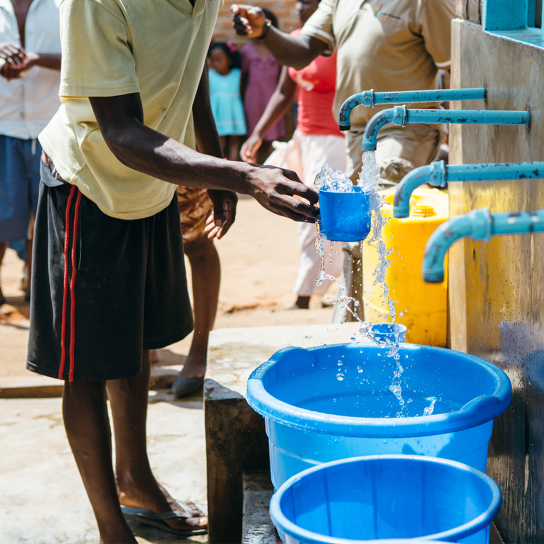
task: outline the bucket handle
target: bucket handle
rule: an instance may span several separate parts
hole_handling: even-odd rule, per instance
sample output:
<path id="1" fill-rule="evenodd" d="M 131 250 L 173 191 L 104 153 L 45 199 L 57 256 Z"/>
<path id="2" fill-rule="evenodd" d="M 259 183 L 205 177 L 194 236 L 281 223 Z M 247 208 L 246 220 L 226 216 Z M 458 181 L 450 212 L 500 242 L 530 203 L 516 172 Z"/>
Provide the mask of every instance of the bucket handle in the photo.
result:
<path id="1" fill-rule="evenodd" d="M 471 414 L 478 414 L 479 417 L 485 416 L 489 416 L 490 419 L 494 419 L 498 413 L 502 412 L 502 405 L 503 403 L 499 397 L 486 395 L 482 395 L 471 400 L 464 405 L 460 411 Z"/>

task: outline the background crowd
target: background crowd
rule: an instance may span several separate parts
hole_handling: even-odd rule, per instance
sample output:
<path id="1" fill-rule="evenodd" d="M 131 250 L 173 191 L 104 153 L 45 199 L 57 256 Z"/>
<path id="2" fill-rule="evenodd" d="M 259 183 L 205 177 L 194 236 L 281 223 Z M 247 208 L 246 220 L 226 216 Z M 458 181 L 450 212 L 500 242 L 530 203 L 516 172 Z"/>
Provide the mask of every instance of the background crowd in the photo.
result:
<path id="1" fill-rule="evenodd" d="M 346 45 L 341 45 L 332 34 L 329 19 L 334 13 L 333 3 L 325 0 L 318 13 L 319 0 L 298 0 L 296 9 L 300 25 L 306 25 L 302 35 L 300 28 L 288 34 L 277 32 L 274 44 L 284 35 L 287 41 L 283 46 L 302 68 L 287 67 L 281 45 L 270 48 L 268 39 L 264 40 L 253 31 L 264 21 L 279 30 L 281 21 L 269 10 L 256 10 L 252 17 L 242 10 L 246 26 L 240 33 L 249 35 L 238 46 L 230 41 L 213 41 L 209 48 L 208 62 L 211 105 L 225 159 L 276 165 L 294 170 L 305 184 L 312 186 L 316 175 L 324 164 L 346 171 L 355 183 L 360 169 L 360 141 L 364 125 L 373 111 L 357 112 L 354 119 L 354 129 L 345 136 L 338 130 L 333 111 L 348 94 L 368 88 L 407 86 L 411 88 L 431 88 L 436 85 L 438 68 L 447 69 L 449 61 L 449 33 L 442 30 L 454 14 L 449 1 L 440 8 L 417 14 L 421 28 L 421 42 L 398 55 L 392 40 L 376 53 L 372 48 L 378 38 L 358 38 L 356 24 L 347 34 L 352 54 L 358 55 L 368 71 L 354 79 L 345 65 L 337 65 L 337 50 L 345 57 Z M 38 196 L 41 149 L 37 137 L 59 107 L 58 90 L 61 61 L 57 3 L 53 0 L 0 0 L 0 105 L 0 265 L 8 245 L 25 261 L 21 281 L 28 300 L 30 296 L 30 276 L 33 218 Z M 188 395 L 202 386 L 206 367 L 208 336 L 213 326 L 217 310 L 221 272 L 219 258 L 214 243 L 213 207 L 206 190 L 180 187 L 177 191 L 183 232 L 184 250 L 192 270 L 195 333 L 187 360 L 173 387 L 178 396 Z M 397 183 L 410 168 L 432 161 L 445 137 L 441 127 L 411 126 L 405 129 L 387 128 L 380 132 L 378 157 L 384 182 Z M 330 281 L 315 286 L 321 264 L 315 249 L 316 231 L 314 225 L 301 223 L 298 227 L 300 258 L 293 291 L 297 295 L 292 309 L 307 309 L 312 295 L 322 295 L 330 288 Z M 390 34 L 403 38 L 407 30 L 398 22 L 406 13 L 390 13 L 368 1 L 361 4 L 361 23 L 370 26 L 376 21 Z M 359 246 L 344 246 L 346 287 L 360 283 Z M 343 255 L 326 247 L 326 267 L 329 274 L 338 277 L 342 274 Z M 309 38 L 319 45 L 306 63 L 296 44 Z M 337 92 L 337 77 L 352 79 Z M 6 302 L 0 286 L 0 305 Z M 406 1 L 405 11 L 415 2 Z"/>

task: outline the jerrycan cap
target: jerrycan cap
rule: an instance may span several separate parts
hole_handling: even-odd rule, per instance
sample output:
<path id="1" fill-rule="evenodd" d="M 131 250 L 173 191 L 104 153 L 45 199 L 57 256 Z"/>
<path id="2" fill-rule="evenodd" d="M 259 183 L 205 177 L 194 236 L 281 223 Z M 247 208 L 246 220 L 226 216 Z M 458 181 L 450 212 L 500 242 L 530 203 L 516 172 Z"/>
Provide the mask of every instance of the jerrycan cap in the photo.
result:
<path id="1" fill-rule="evenodd" d="M 436 213 L 433 207 L 429 205 L 423 205 L 417 204 L 411 207 L 410 212 L 412 216 L 423 217 L 430 217 L 436 215 Z"/>

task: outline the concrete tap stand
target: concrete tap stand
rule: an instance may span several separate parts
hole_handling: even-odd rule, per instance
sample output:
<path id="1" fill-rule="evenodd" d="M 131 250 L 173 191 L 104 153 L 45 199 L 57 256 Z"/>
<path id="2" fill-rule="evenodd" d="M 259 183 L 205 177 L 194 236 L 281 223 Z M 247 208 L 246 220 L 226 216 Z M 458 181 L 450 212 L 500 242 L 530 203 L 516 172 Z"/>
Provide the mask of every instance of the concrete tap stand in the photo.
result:
<path id="1" fill-rule="evenodd" d="M 227 329 L 212 331 L 210 338 L 207 378 L 204 388 L 205 431 L 206 439 L 209 529 L 209 544 L 241 543 L 242 539 L 242 525 L 243 513 L 248 517 L 249 512 L 244 512 L 244 472 L 259 470 L 265 471 L 269 480 L 268 442 L 265 431 L 264 419 L 250 408 L 245 398 L 247 381 L 251 372 L 280 349 L 291 346 L 308 347 L 319 345 L 350 342 L 353 337 L 361 339 L 357 332 L 359 324 L 350 323 L 339 325 L 322 325 Z"/>

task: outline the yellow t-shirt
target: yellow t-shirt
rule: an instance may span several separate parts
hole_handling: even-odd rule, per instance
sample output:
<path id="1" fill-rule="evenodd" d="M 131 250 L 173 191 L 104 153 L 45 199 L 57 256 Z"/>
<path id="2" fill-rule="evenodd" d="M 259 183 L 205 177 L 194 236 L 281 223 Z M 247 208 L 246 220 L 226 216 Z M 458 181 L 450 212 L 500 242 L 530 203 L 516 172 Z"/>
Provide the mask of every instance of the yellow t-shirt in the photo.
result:
<path id="1" fill-rule="evenodd" d="M 38 139 L 62 177 L 79 188 L 82 193 L 96 203 L 106 215 L 129 220 L 152 216 L 169 205 L 177 186 L 125 167 L 111 152 L 104 141 L 87 97 L 114 96 L 140 92 L 142 101 L 145 125 L 195 149 L 192 108 L 218 12 L 224 0 L 195 0 L 195 7 L 187 0 L 62 0 L 60 7 L 62 54 L 62 63 L 60 93 L 62 105 Z"/>

